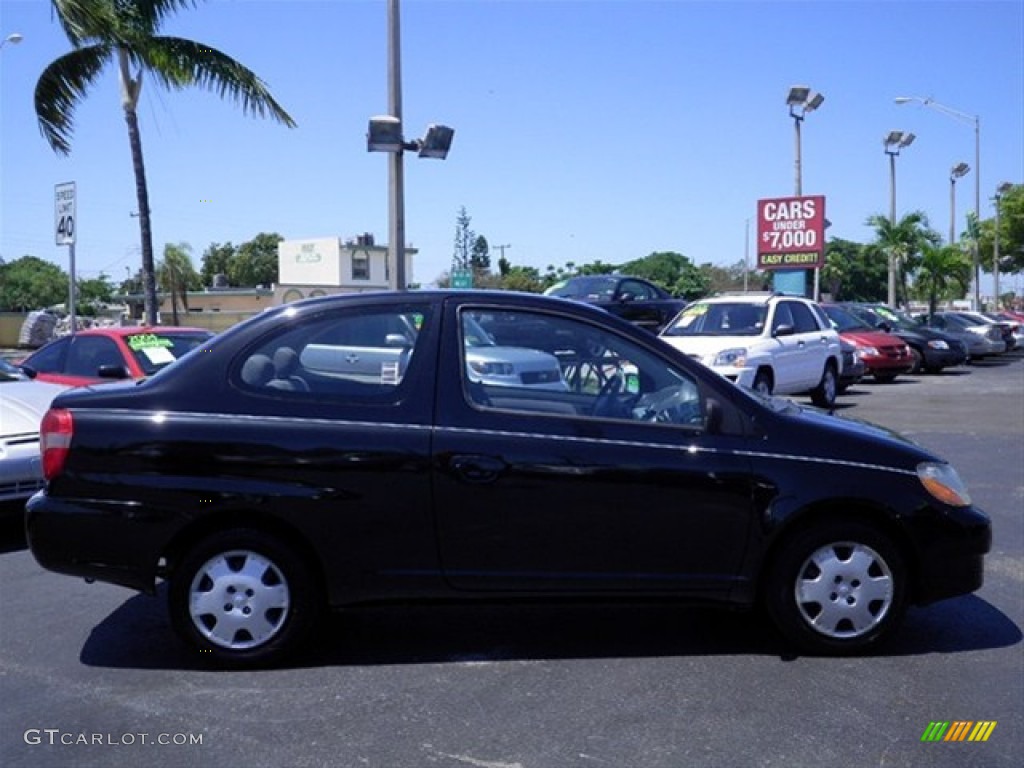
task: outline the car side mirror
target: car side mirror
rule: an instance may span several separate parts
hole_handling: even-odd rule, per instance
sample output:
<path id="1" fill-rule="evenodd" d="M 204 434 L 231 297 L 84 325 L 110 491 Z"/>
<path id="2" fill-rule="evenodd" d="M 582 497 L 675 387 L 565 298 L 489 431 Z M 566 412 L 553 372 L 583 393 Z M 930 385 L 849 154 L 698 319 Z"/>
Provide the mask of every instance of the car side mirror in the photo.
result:
<path id="1" fill-rule="evenodd" d="M 795 333 L 795 329 L 793 325 L 787 324 L 781 324 L 776 327 L 772 334 L 774 337 L 778 337 L 792 335 Z"/>
<path id="2" fill-rule="evenodd" d="M 38 371 L 32 367 L 23 365 L 19 365 L 18 367 L 22 372 L 26 376 L 30 379 L 34 379 L 38 376 Z"/>
<path id="3" fill-rule="evenodd" d="M 875 326 L 879 329 L 887 333 L 889 333 L 893 330 L 890 324 L 884 321 L 881 321 Z"/>
<path id="4" fill-rule="evenodd" d="M 107 379 L 117 379 L 115 380 L 130 378 L 130 373 L 124 365 L 109 364 L 100 366 L 97 370 L 97 377 Z"/>

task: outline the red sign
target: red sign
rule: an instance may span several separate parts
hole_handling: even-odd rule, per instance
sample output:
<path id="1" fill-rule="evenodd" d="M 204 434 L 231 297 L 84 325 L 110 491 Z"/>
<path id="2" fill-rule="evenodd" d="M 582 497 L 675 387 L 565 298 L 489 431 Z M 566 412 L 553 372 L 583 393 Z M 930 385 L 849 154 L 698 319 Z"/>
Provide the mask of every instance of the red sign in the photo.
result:
<path id="1" fill-rule="evenodd" d="M 824 264 L 825 226 L 825 197 L 819 195 L 758 200 L 758 235 L 757 246 L 758 268 L 763 270 L 782 269 L 818 268 Z"/>

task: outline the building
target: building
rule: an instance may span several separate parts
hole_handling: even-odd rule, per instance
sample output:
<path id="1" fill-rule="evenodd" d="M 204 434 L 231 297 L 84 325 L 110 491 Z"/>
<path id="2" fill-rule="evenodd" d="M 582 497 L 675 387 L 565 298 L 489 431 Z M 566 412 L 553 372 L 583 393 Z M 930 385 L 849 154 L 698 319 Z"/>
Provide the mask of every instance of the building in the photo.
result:
<path id="1" fill-rule="evenodd" d="M 279 282 L 274 289 L 274 304 L 280 304 L 321 295 L 396 289 L 397 285 L 388 258 L 388 247 L 375 245 L 373 234 L 364 234 L 356 238 L 343 241 L 337 237 L 281 241 L 278 245 Z M 412 258 L 418 251 L 407 247 L 405 251 L 406 275 L 412 276 Z"/>

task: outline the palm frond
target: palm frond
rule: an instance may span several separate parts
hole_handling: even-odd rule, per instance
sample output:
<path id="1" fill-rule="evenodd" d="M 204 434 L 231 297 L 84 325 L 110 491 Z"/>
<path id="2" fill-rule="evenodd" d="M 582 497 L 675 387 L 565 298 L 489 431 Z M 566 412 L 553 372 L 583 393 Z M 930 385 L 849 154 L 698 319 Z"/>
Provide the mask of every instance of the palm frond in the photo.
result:
<path id="1" fill-rule="evenodd" d="M 227 97 L 240 106 L 245 114 L 271 118 L 289 127 L 295 127 L 296 123 L 272 96 L 265 83 L 246 67 L 231 57 L 204 44 L 181 38 L 161 36 L 148 38 L 146 45 L 130 49 L 129 55 L 136 66 L 141 66 L 150 72 L 158 82 L 169 88 L 177 90 L 189 87 L 196 87 L 216 93 L 221 98 Z"/>
<path id="2" fill-rule="evenodd" d="M 113 0 L 51 0 L 51 15 L 55 17 L 74 47 L 78 47 L 88 40 L 103 37 L 103 31 L 115 27 L 116 11 Z"/>
<path id="3" fill-rule="evenodd" d="M 112 49 L 104 43 L 76 49 L 50 63 L 40 76 L 36 86 L 34 99 L 37 118 L 41 132 L 55 152 L 66 155 L 70 153 L 70 141 L 73 131 L 73 115 L 78 103 L 86 94 L 88 89 L 103 68 L 111 60 Z"/>

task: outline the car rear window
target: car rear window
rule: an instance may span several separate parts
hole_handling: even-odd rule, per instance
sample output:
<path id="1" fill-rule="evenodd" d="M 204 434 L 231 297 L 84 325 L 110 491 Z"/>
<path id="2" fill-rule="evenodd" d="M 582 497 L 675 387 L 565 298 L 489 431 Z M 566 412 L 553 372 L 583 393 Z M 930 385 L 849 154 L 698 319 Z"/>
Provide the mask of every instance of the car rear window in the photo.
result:
<path id="1" fill-rule="evenodd" d="M 161 331 L 157 333 L 151 332 L 130 335 L 125 337 L 125 341 L 133 356 L 147 376 L 155 373 L 199 346 L 212 337 L 213 333 L 178 333 Z"/>

